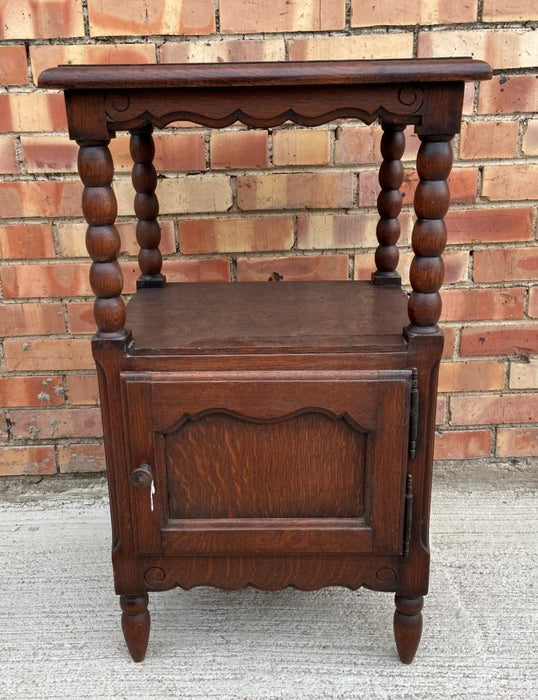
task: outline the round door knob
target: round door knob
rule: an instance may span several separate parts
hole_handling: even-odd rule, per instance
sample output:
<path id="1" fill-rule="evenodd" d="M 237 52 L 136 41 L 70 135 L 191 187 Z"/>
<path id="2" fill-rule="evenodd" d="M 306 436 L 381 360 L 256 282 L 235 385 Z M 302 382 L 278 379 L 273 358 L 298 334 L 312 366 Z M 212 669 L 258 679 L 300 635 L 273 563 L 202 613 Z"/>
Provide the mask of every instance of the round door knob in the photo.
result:
<path id="1" fill-rule="evenodd" d="M 138 488 L 142 488 L 149 487 L 153 481 L 153 477 L 150 465 L 144 463 L 140 465 L 132 471 L 129 478 L 131 483 Z"/>

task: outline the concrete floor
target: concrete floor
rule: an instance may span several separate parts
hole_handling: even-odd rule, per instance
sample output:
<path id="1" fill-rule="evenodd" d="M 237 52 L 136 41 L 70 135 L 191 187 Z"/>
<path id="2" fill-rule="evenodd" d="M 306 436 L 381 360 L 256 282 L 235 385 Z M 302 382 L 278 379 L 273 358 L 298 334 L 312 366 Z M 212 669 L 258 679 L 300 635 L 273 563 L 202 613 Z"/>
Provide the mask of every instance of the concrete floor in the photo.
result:
<path id="1" fill-rule="evenodd" d="M 502 465 L 439 465 L 436 470 L 432 518 L 432 586 L 424 610 L 424 633 L 414 665 L 404 666 L 397 661 L 392 634 L 393 595 L 362 590 L 355 592 L 335 588 L 309 594 L 290 590 L 272 593 L 249 590 L 231 593 L 205 588 L 184 592 L 177 590 L 151 595 L 152 631 L 146 662 L 134 665 L 126 651 L 119 625 L 119 606 L 112 587 L 107 500 L 103 480 L 72 481 L 67 492 L 46 481 L 34 487 L 11 485 L 0 494 L 0 569 L 2 581 L 0 603 L 0 699 L 27 700 L 35 698 L 81 698 L 282 699 L 414 698 L 529 699 L 538 697 L 538 463 L 524 462 Z"/>

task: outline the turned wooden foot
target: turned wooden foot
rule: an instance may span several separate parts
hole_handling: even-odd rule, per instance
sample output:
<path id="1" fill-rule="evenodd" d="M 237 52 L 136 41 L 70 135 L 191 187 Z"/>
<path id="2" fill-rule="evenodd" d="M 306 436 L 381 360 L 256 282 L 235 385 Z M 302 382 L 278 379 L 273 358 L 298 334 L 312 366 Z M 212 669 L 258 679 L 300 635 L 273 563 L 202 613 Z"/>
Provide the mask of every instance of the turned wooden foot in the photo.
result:
<path id="1" fill-rule="evenodd" d="M 421 612 L 424 600 L 423 596 L 412 597 L 404 597 L 396 595 L 395 600 L 396 610 L 394 616 L 394 632 L 397 649 L 400 659 L 403 663 L 410 664 L 413 660 L 420 641 L 422 630 L 422 616 Z"/>
<path id="2" fill-rule="evenodd" d="M 120 603 L 122 611 L 122 628 L 126 644 L 132 657 L 135 662 L 139 662 L 143 660 L 145 656 L 149 639 L 150 627 L 150 615 L 147 608 L 148 604 L 148 595 L 144 594 L 139 596 L 123 595 L 120 596 Z"/>

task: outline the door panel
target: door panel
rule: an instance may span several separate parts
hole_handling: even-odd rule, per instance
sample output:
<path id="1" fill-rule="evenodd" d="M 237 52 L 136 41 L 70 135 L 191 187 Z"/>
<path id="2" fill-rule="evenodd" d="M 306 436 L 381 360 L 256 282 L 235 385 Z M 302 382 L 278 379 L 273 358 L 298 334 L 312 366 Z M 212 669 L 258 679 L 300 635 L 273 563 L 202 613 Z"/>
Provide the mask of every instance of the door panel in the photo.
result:
<path id="1" fill-rule="evenodd" d="M 132 469 L 144 462 L 151 466 L 154 481 L 150 489 L 131 489 L 140 553 L 194 554 L 233 554 L 309 552 L 400 552 L 408 430 L 410 371 L 346 372 L 242 372 L 151 374 L 123 373 L 123 396 Z"/>

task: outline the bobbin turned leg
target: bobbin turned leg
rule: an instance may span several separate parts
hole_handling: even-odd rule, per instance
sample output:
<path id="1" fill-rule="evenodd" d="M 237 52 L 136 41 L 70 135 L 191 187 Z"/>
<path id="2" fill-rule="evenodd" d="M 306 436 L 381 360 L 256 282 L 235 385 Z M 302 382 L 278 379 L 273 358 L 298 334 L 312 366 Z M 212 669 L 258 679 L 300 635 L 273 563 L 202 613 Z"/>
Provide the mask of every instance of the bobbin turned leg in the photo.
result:
<path id="1" fill-rule="evenodd" d="M 82 201 L 82 209 L 88 225 L 86 236 L 86 245 L 93 262 L 90 269 L 90 283 L 96 298 L 94 304 L 94 313 L 98 337 L 110 339 L 119 339 L 126 338 L 128 334 L 124 327 L 126 314 L 125 307 L 121 294 L 123 286 L 123 275 L 117 259 L 120 249 L 120 237 L 114 224 L 117 213 L 117 205 L 115 195 L 111 185 L 114 172 L 113 162 L 108 146 L 109 140 L 96 142 L 85 142 L 79 141 L 78 168 L 84 187 Z"/>
<path id="2" fill-rule="evenodd" d="M 150 629 L 150 615 L 147 608 L 148 604 L 148 595 L 144 594 L 139 596 L 125 595 L 120 595 L 120 605 L 123 612 L 121 620 L 123 632 L 126 644 L 133 660 L 136 662 L 144 661 L 149 639 Z"/>
<path id="3" fill-rule="evenodd" d="M 410 281 L 413 291 L 409 299 L 408 310 L 410 322 L 407 331 L 412 334 L 430 334 L 440 332 L 437 325 L 441 312 L 441 298 L 439 292 L 444 276 L 444 268 L 441 255 L 445 247 L 447 234 L 444 218 L 449 206 L 449 190 L 447 181 L 452 165 L 451 135 L 441 136 L 420 135 L 421 143 L 417 158 L 417 169 L 420 180 L 416 190 L 414 201 L 415 212 L 417 217 L 412 234 L 412 244 L 415 255 L 410 268 Z"/>
<path id="4" fill-rule="evenodd" d="M 157 218 L 159 210 L 159 204 L 155 191 L 157 183 L 157 174 L 153 164 L 155 150 L 151 125 L 147 125 L 131 132 L 130 151 L 134 164 L 132 170 L 132 182 L 137 194 L 134 201 L 134 208 L 138 221 L 136 231 L 137 240 L 140 247 L 138 258 L 141 274 L 137 282 L 137 288 L 158 287 L 165 286 L 166 278 L 161 274 L 162 258 L 159 248 L 161 233 Z"/>
<path id="5" fill-rule="evenodd" d="M 402 206 L 402 196 L 400 190 L 403 179 L 403 167 L 401 161 L 405 148 L 404 125 L 396 125 L 382 122 L 383 134 L 381 142 L 381 152 L 383 159 L 379 173 L 379 183 L 382 189 L 378 196 L 377 205 L 380 218 L 377 226 L 376 233 L 379 244 L 375 254 L 376 271 L 372 275 L 372 282 L 377 285 L 399 285 L 401 281 L 397 268 L 399 257 L 399 252 L 396 244 L 400 235 L 400 226 L 398 217 Z"/>
<path id="6" fill-rule="evenodd" d="M 406 664 L 410 664 L 413 660 L 419 645 L 422 631 L 422 616 L 421 612 L 424 600 L 423 596 L 412 597 L 406 597 L 395 595 L 395 601 L 396 609 L 394 615 L 394 632 L 396 644 L 400 660 Z"/>

